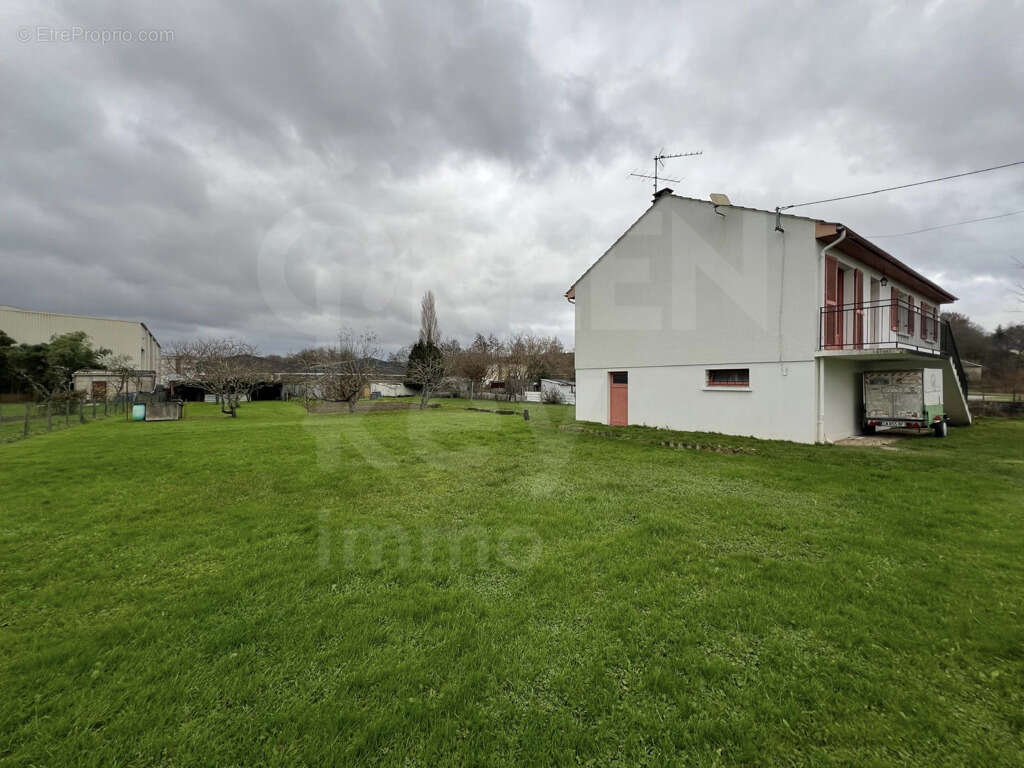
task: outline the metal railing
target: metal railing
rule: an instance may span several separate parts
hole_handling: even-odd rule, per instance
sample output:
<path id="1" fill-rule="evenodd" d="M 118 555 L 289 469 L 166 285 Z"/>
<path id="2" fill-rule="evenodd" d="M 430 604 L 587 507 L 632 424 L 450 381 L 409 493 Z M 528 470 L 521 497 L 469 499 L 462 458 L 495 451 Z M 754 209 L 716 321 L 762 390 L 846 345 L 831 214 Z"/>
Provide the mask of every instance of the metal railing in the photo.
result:
<path id="1" fill-rule="evenodd" d="M 953 332 L 948 322 L 939 318 L 937 308 L 923 313 L 919 306 L 912 306 L 903 302 L 871 301 L 820 308 L 818 350 L 868 350 L 909 349 L 951 358 L 965 398 L 968 392 L 967 378 L 958 352 Z"/>
<path id="2" fill-rule="evenodd" d="M 951 327 L 948 322 L 943 321 L 942 326 L 942 354 L 951 358 L 953 362 L 965 401 L 968 397 L 968 382 L 955 341 L 955 337 Z"/>
<path id="3" fill-rule="evenodd" d="M 923 312 L 916 306 L 910 306 L 902 302 L 874 301 L 820 308 L 818 350 L 874 350 L 902 348 L 937 354 L 942 354 L 942 327 L 946 324 L 933 311 Z"/>

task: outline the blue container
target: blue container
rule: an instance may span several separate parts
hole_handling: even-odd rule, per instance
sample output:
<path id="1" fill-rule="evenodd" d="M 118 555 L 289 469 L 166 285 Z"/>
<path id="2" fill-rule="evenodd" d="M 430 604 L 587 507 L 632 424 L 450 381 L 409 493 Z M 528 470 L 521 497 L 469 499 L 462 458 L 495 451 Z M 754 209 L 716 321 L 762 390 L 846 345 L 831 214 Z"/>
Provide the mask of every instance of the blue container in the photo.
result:
<path id="1" fill-rule="evenodd" d="M 142 404 L 134 404 L 132 408 L 132 421 L 144 421 L 146 414 L 146 406 L 143 402 Z"/>

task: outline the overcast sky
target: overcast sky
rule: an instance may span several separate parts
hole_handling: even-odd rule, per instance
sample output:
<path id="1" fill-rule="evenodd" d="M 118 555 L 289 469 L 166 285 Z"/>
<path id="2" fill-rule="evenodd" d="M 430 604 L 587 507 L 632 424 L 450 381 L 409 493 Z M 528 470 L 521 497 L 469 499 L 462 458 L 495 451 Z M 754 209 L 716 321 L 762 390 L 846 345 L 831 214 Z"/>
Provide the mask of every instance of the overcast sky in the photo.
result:
<path id="1" fill-rule="evenodd" d="M 418 296 L 433 288 L 445 336 L 524 329 L 559 336 L 571 347 L 573 314 L 562 293 L 650 203 L 651 187 L 625 175 L 633 167 L 648 171 L 652 152 L 704 150 L 700 158 L 674 161 L 667 172 L 684 178 L 676 193 L 697 197 L 724 191 L 736 204 L 768 208 L 1024 159 L 1024 4 L 1017 2 L 905 2 L 793 3 L 431 2 L 64 3 L 4 3 L 0 24 L 0 304 L 145 320 L 162 343 L 195 334 L 243 336 L 266 352 L 284 352 L 329 339 L 339 326 L 373 327 L 389 349 L 415 340 Z M 988 326 L 1024 320 L 1011 286 L 1024 278 L 1024 215 L 876 242 L 962 298 L 954 307 Z M 793 211 L 846 223 L 864 236 L 883 235 L 1024 209 L 1024 166 L 948 183 Z M 164 40 L 101 40 L 143 31 Z"/>

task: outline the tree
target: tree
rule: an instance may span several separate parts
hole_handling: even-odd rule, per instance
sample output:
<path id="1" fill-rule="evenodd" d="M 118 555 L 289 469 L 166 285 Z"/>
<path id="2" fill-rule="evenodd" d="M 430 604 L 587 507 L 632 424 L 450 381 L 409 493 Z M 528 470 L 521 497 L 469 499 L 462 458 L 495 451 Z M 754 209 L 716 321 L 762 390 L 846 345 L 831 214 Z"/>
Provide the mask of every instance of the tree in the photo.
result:
<path id="1" fill-rule="evenodd" d="M 480 386 L 489 373 L 494 362 L 496 340 L 491 340 L 478 333 L 472 342 L 459 356 L 454 370 L 455 374 L 467 380 L 470 384 L 470 398 L 472 399 L 474 390 Z"/>
<path id="2" fill-rule="evenodd" d="M 420 391 L 420 409 L 426 408 L 431 394 L 436 391 L 443 381 L 447 373 L 445 357 L 441 350 L 435 345 L 417 341 L 410 350 L 407 367 L 407 385 Z"/>
<path id="3" fill-rule="evenodd" d="M 221 406 L 222 413 L 235 417 L 243 397 L 248 397 L 260 381 L 259 359 L 254 347 L 241 341 L 229 338 L 210 338 L 178 343 L 172 347 L 172 354 L 176 357 L 184 383 L 200 388 L 216 397 Z"/>
<path id="4" fill-rule="evenodd" d="M 426 408 L 430 396 L 441 384 L 447 373 L 447 361 L 444 354 L 438 345 L 440 337 L 440 329 L 437 317 L 435 301 L 432 291 L 427 291 L 421 301 L 421 322 L 418 340 L 410 349 L 407 367 L 407 384 L 420 391 L 420 409 Z"/>
<path id="5" fill-rule="evenodd" d="M 118 355 L 108 355 L 101 360 L 101 364 L 103 368 L 114 376 L 113 385 L 115 390 L 114 399 L 118 399 L 127 389 L 128 383 L 132 381 L 135 374 L 135 370 L 130 356 L 123 354 Z"/>
<path id="6" fill-rule="evenodd" d="M 419 340 L 429 345 L 438 346 L 440 343 L 440 329 L 436 311 L 435 296 L 429 289 L 424 295 L 421 301 L 421 322 L 420 327 Z"/>
<path id="7" fill-rule="evenodd" d="M 320 360 L 311 367 L 310 373 L 319 374 L 319 388 L 323 397 L 328 400 L 347 403 L 350 411 L 354 411 L 359 398 L 378 368 L 378 358 L 381 352 L 376 335 L 368 330 L 359 334 L 347 329 L 339 332 L 338 345 L 321 349 Z"/>
<path id="8" fill-rule="evenodd" d="M 0 392 L 13 392 L 15 387 L 16 378 L 11 366 L 11 361 L 10 357 L 12 348 L 16 347 L 16 341 L 5 332 L 0 329 Z"/>
<path id="9" fill-rule="evenodd" d="M 52 336 L 48 343 L 7 346 L 4 350 L 4 359 L 10 374 L 13 378 L 26 384 L 39 400 L 50 401 L 59 394 L 70 395 L 73 387 L 73 375 L 76 370 L 97 368 L 101 366 L 100 360 L 110 350 L 92 348 L 87 334 L 79 331 Z"/>

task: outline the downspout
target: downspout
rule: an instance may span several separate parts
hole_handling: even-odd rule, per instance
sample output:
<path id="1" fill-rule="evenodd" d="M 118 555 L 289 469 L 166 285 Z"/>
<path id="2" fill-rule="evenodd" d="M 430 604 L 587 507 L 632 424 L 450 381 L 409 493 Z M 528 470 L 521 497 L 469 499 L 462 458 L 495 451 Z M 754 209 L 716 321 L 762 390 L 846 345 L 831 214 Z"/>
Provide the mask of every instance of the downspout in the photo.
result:
<path id="1" fill-rule="evenodd" d="M 817 375 L 818 389 L 817 398 L 818 402 L 816 432 L 816 443 L 825 443 L 825 431 L 824 427 L 825 417 L 825 380 L 824 357 L 817 356 Z M 821 250 L 818 266 L 819 275 L 818 290 L 824 290 L 824 270 L 825 258 L 829 251 L 844 241 L 847 235 L 847 229 L 840 226 L 841 232 L 840 236 Z M 823 331 L 821 327 L 823 316 L 819 311 L 818 328 L 819 340 Z"/>

